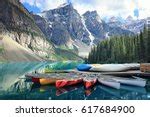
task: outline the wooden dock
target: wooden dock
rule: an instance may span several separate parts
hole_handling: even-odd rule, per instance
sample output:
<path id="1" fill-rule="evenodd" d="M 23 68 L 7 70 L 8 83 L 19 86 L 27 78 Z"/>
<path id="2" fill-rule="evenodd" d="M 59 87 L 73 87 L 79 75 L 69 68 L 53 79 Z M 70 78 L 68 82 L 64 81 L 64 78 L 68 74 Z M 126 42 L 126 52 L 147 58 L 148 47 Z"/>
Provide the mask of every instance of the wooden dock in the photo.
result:
<path id="1" fill-rule="evenodd" d="M 78 78 L 76 77 L 82 77 L 80 76 L 90 78 L 96 77 L 100 77 L 104 75 L 107 75 L 119 77 L 130 77 L 135 76 L 143 78 L 148 78 L 146 79 L 150 78 L 150 73 L 148 73 L 142 72 L 138 70 L 137 72 L 137 70 L 124 72 L 92 72 L 86 71 L 88 72 L 84 71 L 86 72 L 74 70 L 65 71 L 67 70 L 63 71 L 62 70 L 60 71 L 54 71 L 49 73 L 37 74 L 28 74 L 31 75 L 39 77 L 52 78 L 56 77 L 54 78 L 61 78 L 59 77 L 63 78 L 61 77 L 66 78 L 71 77 L 75 78 L 74 77 Z M 26 75 L 27 77 L 27 74 Z"/>
<path id="2" fill-rule="evenodd" d="M 140 66 L 140 71 L 148 73 L 150 73 L 150 63 L 142 63 Z"/>
<path id="3" fill-rule="evenodd" d="M 106 75 L 110 75 L 122 77 L 129 77 L 136 76 L 144 78 L 150 78 L 150 73 L 147 73 L 139 71 L 129 71 L 125 72 L 110 72 L 102 73 L 100 74 Z"/>

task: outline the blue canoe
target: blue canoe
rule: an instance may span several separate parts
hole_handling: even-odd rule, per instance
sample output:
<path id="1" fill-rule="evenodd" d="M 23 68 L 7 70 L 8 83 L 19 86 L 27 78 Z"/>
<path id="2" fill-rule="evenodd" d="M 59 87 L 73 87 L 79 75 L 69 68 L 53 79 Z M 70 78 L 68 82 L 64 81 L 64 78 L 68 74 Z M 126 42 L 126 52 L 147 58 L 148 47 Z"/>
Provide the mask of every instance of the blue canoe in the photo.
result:
<path id="1" fill-rule="evenodd" d="M 77 70 L 82 71 L 88 71 L 93 67 L 91 65 L 87 64 L 81 64 L 77 66 Z"/>

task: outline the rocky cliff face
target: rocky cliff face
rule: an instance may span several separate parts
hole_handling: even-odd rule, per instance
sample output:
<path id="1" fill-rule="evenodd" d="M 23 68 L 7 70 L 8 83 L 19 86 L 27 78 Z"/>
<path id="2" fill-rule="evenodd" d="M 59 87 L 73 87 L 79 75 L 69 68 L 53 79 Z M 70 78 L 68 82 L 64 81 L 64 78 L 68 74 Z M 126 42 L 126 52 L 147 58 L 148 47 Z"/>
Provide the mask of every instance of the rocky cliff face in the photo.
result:
<path id="1" fill-rule="evenodd" d="M 100 19 L 100 17 L 97 12 L 97 11 L 88 11 L 84 14 L 83 15 L 85 21 L 85 25 L 86 23 L 87 28 L 95 38 L 94 41 L 96 45 L 100 40 L 105 39 L 111 36 L 115 36 L 119 35 L 117 36 L 124 35 L 133 35 L 134 33 L 128 30 L 123 29 L 117 25 L 112 26 L 112 24 L 109 24 L 104 21 Z M 116 22 L 113 20 L 115 20 L 113 17 L 112 22 Z"/>
<path id="2" fill-rule="evenodd" d="M 108 25 L 110 25 L 112 27 L 120 27 L 122 29 L 130 31 L 136 34 L 140 33 L 140 31 L 142 31 L 144 27 L 145 23 L 146 25 L 146 20 L 148 19 L 134 19 L 130 16 L 129 16 L 125 19 L 122 18 L 122 21 L 118 21 L 120 20 L 116 17 L 110 18 L 109 23 L 108 21 Z M 114 19 L 116 20 L 113 20 Z"/>
<path id="3" fill-rule="evenodd" d="M 21 45 L 31 50 L 35 53 L 42 57 L 48 57 L 53 50 L 52 48 L 53 48 L 51 44 L 47 41 L 44 35 L 40 29 L 39 29 L 34 20 L 32 16 L 23 6 L 19 1 L 20 0 L 0 0 L 0 32 L 1 34 L 10 36 L 10 37 Z"/>
<path id="4" fill-rule="evenodd" d="M 126 35 L 132 35 L 133 33 L 127 30 L 123 29 L 116 25 L 117 26 L 112 26 L 109 24 L 105 23 L 105 21 L 101 20 L 100 16 L 98 15 L 97 11 L 88 11 L 84 14 L 81 16 L 73 7 L 71 3 L 69 4 L 64 4 L 57 8 L 52 10 L 46 11 L 43 12 L 37 15 L 34 14 L 33 16 L 36 22 L 36 23 L 41 30 L 46 36 L 49 40 L 50 42 L 54 43 L 54 45 L 58 46 L 62 46 L 62 45 L 67 47 L 70 49 L 74 50 L 77 48 L 78 51 L 80 51 L 82 47 L 81 48 L 82 45 L 85 46 L 84 44 L 89 45 L 96 44 L 100 41 L 104 39 L 111 37 L 109 36 Z M 90 48 L 86 46 L 86 50 L 90 50 Z M 81 43 L 79 48 L 78 44 Z M 84 52 L 80 52 L 78 53 L 82 53 Z"/>
<path id="5" fill-rule="evenodd" d="M 118 26 L 112 26 L 108 23 L 105 23 L 99 16 L 96 11 L 91 11 L 93 12 L 88 11 L 82 16 L 74 9 L 71 3 L 67 4 L 64 4 L 59 7 L 55 9 L 43 12 L 37 15 L 29 13 L 27 9 L 17 0 L 0 0 L 0 31 L 1 35 L 6 35 L 10 37 L 19 44 L 38 55 L 44 58 L 51 59 L 63 58 L 68 59 L 74 54 L 80 54 L 87 55 L 90 50 L 90 45 L 94 43 L 97 44 L 100 40 L 110 37 L 108 36 L 121 35 L 129 35 L 133 33 L 128 30 L 122 28 Z M 58 50 L 65 53 L 62 58 Z M 78 56 L 75 57 L 78 58 Z"/>
<path id="6" fill-rule="evenodd" d="M 140 33 L 140 30 L 141 32 L 144 28 L 145 23 L 146 24 L 147 19 L 134 20 L 130 20 L 126 19 L 124 24 L 122 24 L 122 27 L 127 30 L 129 30 L 135 33 L 135 34 Z"/>
<path id="7" fill-rule="evenodd" d="M 105 38 L 105 33 L 103 25 L 103 22 L 100 18 L 96 11 L 91 11 L 93 12 L 88 11 L 84 14 L 83 15 L 85 23 L 86 26 L 89 31 L 94 36 L 95 40 L 93 41 L 103 39 Z"/>
<path id="8" fill-rule="evenodd" d="M 38 17 L 39 16 L 34 16 L 34 18 L 36 21 L 36 22 L 43 32 L 54 44 L 58 45 L 62 45 L 67 44 L 68 41 L 73 40 L 79 40 L 87 44 L 88 46 L 90 43 L 91 39 L 90 39 L 88 31 L 86 29 L 83 24 L 82 19 L 78 12 L 74 9 L 71 3 L 69 4 L 64 4 L 56 9 L 51 10 L 47 11 L 45 11 L 39 14 L 42 18 Z M 47 30 L 43 29 L 43 28 L 45 25 Z"/>

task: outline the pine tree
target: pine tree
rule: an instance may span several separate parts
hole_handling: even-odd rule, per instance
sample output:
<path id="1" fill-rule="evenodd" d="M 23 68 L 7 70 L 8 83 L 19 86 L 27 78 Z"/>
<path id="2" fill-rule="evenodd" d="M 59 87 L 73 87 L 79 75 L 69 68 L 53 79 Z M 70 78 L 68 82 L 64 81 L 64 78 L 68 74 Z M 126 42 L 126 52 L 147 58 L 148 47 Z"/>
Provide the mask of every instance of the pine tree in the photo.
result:
<path id="1" fill-rule="evenodd" d="M 146 44 L 147 48 L 147 54 L 146 52 L 147 56 L 147 62 L 150 62 L 150 27 L 148 27 L 147 32 L 147 46 Z"/>
<path id="2" fill-rule="evenodd" d="M 119 63 L 136 62 L 150 62 L 150 33 L 145 27 L 142 33 L 142 30 L 139 35 L 133 36 L 127 36 L 115 37 L 111 37 L 111 38 L 100 42 L 97 47 L 95 45 L 91 51 L 88 58 L 88 62 L 93 63 Z"/>

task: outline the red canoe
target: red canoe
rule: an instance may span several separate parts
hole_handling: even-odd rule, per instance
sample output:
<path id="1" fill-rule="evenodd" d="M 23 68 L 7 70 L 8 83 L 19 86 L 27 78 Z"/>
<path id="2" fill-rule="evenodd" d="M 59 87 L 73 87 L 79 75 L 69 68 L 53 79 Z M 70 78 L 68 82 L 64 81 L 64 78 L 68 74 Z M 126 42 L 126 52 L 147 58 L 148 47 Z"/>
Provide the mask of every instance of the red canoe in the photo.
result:
<path id="1" fill-rule="evenodd" d="M 83 82 L 83 79 L 79 78 L 80 79 L 69 79 L 57 80 L 56 83 L 56 88 L 67 87 L 65 86 L 75 85 Z"/>
<path id="2" fill-rule="evenodd" d="M 44 85 L 48 85 L 55 84 L 57 80 L 62 80 L 59 78 L 60 79 L 56 78 L 40 78 L 32 77 L 32 82 L 37 84 Z"/>
<path id="3" fill-rule="evenodd" d="M 94 79 L 86 79 L 85 77 L 84 81 L 84 85 L 86 89 L 91 88 L 96 84 L 97 80 L 96 78 Z"/>

